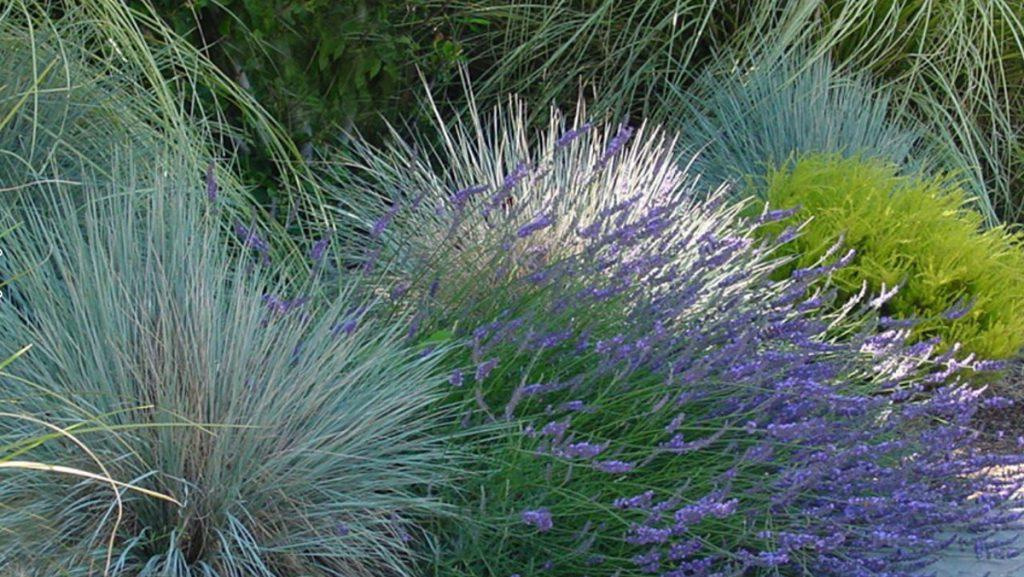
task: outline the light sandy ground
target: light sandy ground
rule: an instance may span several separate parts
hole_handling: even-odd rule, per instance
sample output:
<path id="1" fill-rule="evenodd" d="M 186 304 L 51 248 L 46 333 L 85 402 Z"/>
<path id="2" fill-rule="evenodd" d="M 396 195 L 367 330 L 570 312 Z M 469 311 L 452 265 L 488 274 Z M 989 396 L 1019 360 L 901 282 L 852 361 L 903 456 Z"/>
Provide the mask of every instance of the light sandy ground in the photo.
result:
<path id="1" fill-rule="evenodd" d="M 952 554 L 927 570 L 925 574 L 932 572 L 938 577 L 1024 577 L 1024 559 L 1020 558 L 1009 560 L 978 560 L 970 553 L 958 554 Z"/>
<path id="2" fill-rule="evenodd" d="M 1024 577 L 1024 556 L 1013 559 L 1007 559 L 979 560 L 972 552 L 950 551 L 944 559 L 923 573 L 927 574 L 933 572 L 938 577 Z M 1019 468 L 1000 470 L 994 474 L 1000 475 L 1017 476 L 1024 475 L 1024 469 Z M 1020 500 L 1024 507 L 1024 494 L 1016 494 L 1015 499 Z M 999 534 L 999 538 L 1012 536 L 1012 534 Z M 1021 536 L 1022 544 L 1024 546 L 1024 536 Z"/>

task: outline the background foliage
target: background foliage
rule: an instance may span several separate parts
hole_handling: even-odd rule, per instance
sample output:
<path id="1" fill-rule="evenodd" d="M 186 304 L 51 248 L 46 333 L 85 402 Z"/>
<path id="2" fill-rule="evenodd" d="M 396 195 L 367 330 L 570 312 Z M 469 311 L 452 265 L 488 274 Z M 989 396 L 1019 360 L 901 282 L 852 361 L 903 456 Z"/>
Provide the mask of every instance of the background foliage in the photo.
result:
<path id="1" fill-rule="evenodd" d="M 326 143 L 340 142 L 346 133 L 358 129 L 373 134 L 383 127 L 382 117 L 395 119 L 415 109 L 415 95 L 421 84 L 419 75 L 442 81 L 453 73 L 455 64 L 462 58 L 460 31 L 481 21 L 463 18 L 444 6 L 432 6 L 422 0 L 299 0 L 202 0 L 187 2 L 156 0 L 151 4 L 171 27 L 197 47 L 264 107 L 283 127 L 300 148 L 307 161 Z M 287 202 L 275 181 L 278 169 L 260 149 L 243 145 L 240 150 L 244 169 L 261 184 L 261 199 Z M 247 115 L 229 111 L 235 122 L 248 122 Z M 135 0 L 136 7 L 145 3 Z"/>
<path id="2" fill-rule="evenodd" d="M 1024 216 L 1024 194 L 1020 183 L 1024 97 L 1024 10 L 1018 2 L 958 0 L 787 0 L 781 3 L 704 0 L 563 0 L 533 4 L 454 0 L 374 1 L 198 1 L 185 3 L 157 0 L 155 9 L 172 27 L 206 52 L 225 74 L 235 79 L 284 125 L 309 159 L 325 143 L 339 140 L 344 131 L 359 128 L 373 136 L 383 127 L 378 118 L 403 111 L 408 118 L 420 72 L 436 92 L 458 98 L 462 81 L 454 72 L 455 64 L 465 64 L 479 101 L 494 103 L 510 92 L 524 96 L 541 119 L 550 103 L 571 107 L 584 87 L 592 114 L 620 118 L 649 118 L 677 128 L 696 78 L 742 74 L 753 63 L 770 68 L 798 53 L 801 66 L 831 59 L 839 78 L 852 74 L 889 92 L 889 116 L 923 128 L 920 135 L 928 149 L 945 161 L 952 159 L 982 208 L 1012 222 Z M 289 202 L 276 182 L 278 167 L 257 150 L 241 149 L 246 170 L 261 182 L 261 198 Z"/>

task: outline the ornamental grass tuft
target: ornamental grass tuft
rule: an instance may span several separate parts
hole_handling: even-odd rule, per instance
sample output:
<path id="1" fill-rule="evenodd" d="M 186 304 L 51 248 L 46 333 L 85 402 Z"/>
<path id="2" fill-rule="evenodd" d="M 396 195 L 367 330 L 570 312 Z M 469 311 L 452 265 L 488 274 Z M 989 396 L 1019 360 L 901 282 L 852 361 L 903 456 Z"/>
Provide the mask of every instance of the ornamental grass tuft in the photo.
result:
<path id="1" fill-rule="evenodd" d="M 866 152 L 900 165 L 914 162 L 920 127 L 895 117 L 890 91 L 874 86 L 868 77 L 843 74 L 826 59 L 814 61 L 794 56 L 777 61 L 766 59 L 754 61 L 741 70 L 707 70 L 680 99 L 687 112 L 680 122 L 688 150 L 695 155 L 694 169 L 713 183 L 752 178 L 759 181 L 772 169 L 796 154 L 825 153 L 855 156 Z M 736 189 L 737 194 L 751 191 Z"/>
<path id="2" fill-rule="evenodd" d="M 108 484 L 29 471 L 0 474 L 0 574 L 66 576 L 254 577 L 412 575 L 424 536 L 416 522 L 450 509 L 431 495 L 447 483 L 453 454 L 439 426 L 445 411 L 438 409 L 445 375 L 435 369 L 444 346 L 432 352 L 404 347 L 401 324 L 385 326 L 369 320 L 346 326 L 356 310 L 372 311 L 372 305 L 349 292 L 327 301 L 269 269 L 220 222 L 201 182 L 164 158 L 167 174 L 151 186 L 136 186 L 125 171 L 115 187 L 88 190 L 86 200 L 54 183 L 27 208 L 4 215 L 18 226 L 4 240 L 4 266 L 16 272 L 0 312 L 0 342 L 36 345 L 0 376 L 2 410 L 27 415 L 63 427 L 87 420 L 94 426 L 77 434 L 112 478 L 173 497 L 181 505 L 130 492 L 122 493 L 123 519 L 115 525 Z M 89 470 L 96 463 L 70 443 L 53 442 L 29 446 L 24 458 Z M 29 424 L 6 424 L 0 431 L 0 447 L 27 438 Z"/>

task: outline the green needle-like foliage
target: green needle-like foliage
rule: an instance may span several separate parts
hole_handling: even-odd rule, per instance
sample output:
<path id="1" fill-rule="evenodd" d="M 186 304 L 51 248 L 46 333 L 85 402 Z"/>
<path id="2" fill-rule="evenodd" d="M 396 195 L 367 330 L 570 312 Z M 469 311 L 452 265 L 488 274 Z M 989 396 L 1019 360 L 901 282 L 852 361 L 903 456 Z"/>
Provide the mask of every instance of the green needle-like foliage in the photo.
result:
<path id="1" fill-rule="evenodd" d="M 982 215 L 968 206 L 967 194 L 947 177 L 901 176 L 894 165 L 879 160 L 817 155 L 801 158 L 771 173 L 762 193 L 775 208 L 801 207 L 789 220 L 764 230 L 777 233 L 782 227 L 807 221 L 798 237 L 784 248 L 797 258 L 789 268 L 811 265 L 839 240 L 858 252 L 852 264 L 834 273 L 834 283 L 846 297 L 860 292 L 864 283 L 871 294 L 899 287 L 898 293 L 883 306 L 882 314 L 901 319 L 916 318 L 921 321 L 913 330 L 918 341 L 938 337 L 946 348 L 960 342 L 964 350 L 986 358 L 1007 358 L 1018 352 L 1024 343 L 1024 237 L 999 227 L 985 230 Z"/>
<path id="2" fill-rule="evenodd" d="M 122 495 L 125 514 L 111 538 L 112 510 L 109 485 L 31 471 L 0 473 L 0 574 L 97 576 L 114 541 L 110 576 L 258 577 L 413 575 L 415 545 L 426 537 L 414 528 L 414 521 L 445 511 L 428 489 L 445 485 L 450 454 L 436 427 L 442 419 L 436 408 L 441 380 L 434 368 L 445 348 L 429 354 L 405 347 L 402 323 L 384 326 L 360 319 L 369 304 L 344 291 L 337 299 L 294 300 L 311 294 L 279 280 L 281 271 L 265 269 L 224 232 L 215 213 L 220 210 L 168 158 L 161 161 L 168 173 L 149 189 L 123 176 L 116 187 L 88 188 L 85 202 L 55 184 L 32 208 L 6 214 L 19 225 L 5 240 L 5 269 L 23 272 L 9 284 L 12 299 L 0 307 L 0 342 L 36 345 L 0 378 L 1 399 L 19 412 L 63 426 L 102 416 L 101 425 L 120 432 L 117 437 L 85 433 L 78 436 L 109 469 L 111 478 L 175 497 L 181 505 L 126 491 Z M 35 446 L 28 454 L 36 461 L 89 469 L 94 463 L 67 442 Z M 0 447 L 13 438 L 18 429 L 6 429 Z"/>

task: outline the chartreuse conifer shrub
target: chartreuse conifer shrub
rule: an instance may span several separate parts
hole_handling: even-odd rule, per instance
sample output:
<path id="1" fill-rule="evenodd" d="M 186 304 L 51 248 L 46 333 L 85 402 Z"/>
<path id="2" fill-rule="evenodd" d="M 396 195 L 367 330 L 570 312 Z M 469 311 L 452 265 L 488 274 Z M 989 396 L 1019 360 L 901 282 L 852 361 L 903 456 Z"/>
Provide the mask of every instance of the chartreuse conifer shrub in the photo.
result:
<path id="1" fill-rule="evenodd" d="M 767 179 L 764 196 L 773 208 L 800 208 L 788 218 L 764 229 L 775 233 L 785 227 L 803 224 L 797 237 L 780 250 L 796 257 L 782 272 L 811 265 L 839 241 L 856 252 L 848 266 L 830 275 L 841 299 L 857 294 L 865 284 L 870 293 L 898 290 L 881 308 L 882 315 L 894 319 L 918 319 L 911 333 L 914 341 L 940 340 L 943 349 L 960 342 L 964 351 L 989 359 L 1012 357 L 1024 344 L 1024 247 L 1021 235 L 1000 227 L 985 229 L 982 215 L 972 208 L 964 192 L 951 177 L 900 175 L 896 166 L 876 159 L 814 155 L 801 157 L 773 171 Z"/>
<path id="2" fill-rule="evenodd" d="M 514 107 L 439 123 L 437 132 L 379 148 L 364 146 L 347 159 L 340 189 L 367 233 L 339 240 L 335 264 L 355 255 L 367 280 L 402 287 L 386 294 L 396 310 L 416 310 L 413 336 L 424 343 L 451 336 L 464 343 L 449 356 L 448 398 L 461 409 L 450 426 L 463 434 L 457 446 L 471 453 L 470 478 L 446 498 L 465 509 L 472 522 L 437 523 L 432 575 L 460 577 L 658 575 L 664 577 L 725 575 L 906 576 L 925 568 L 943 548 L 976 545 L 979 551 L 1012 554 L 1012 547 L 990 540 L 987 530 L 1016 522 L 1004 509 L 1011 486 L 976 474 L 984 466 L 1021 460 L 983 455 L 973 446 L 969 420 L 981 402 L 980 393 L 959 382 L 960 369 L 977 363 L 935 353 L 931 343 L 905 344 L 905 331 L 834 331 L 843 314 L 827 311 L 828 291 L 808 293 L 811 286 L 847 262 L 835 257 L 795 269 L 787 279 L 772 280 L 778 238 L 759 242 L 754 231 L 785 215 L 771 211 L 743 221 L 720 194 L 703 201 L 690 177 L 673 163 L 672 145 L 656 130 L 555 121 L 540 135 L 526 129 Z M 848 310 L 858 323 L 871 322 L 872 315 Z"/>
<path id="3" fill-rule="evenodd" d="M 109 485 L 68 476 L 6 471 L 0 474 L 0 575 L 61 576 L 257 577 L 414 575 L 416 544 L 425 537 L 415 522 L 446 510 L 429 489 L 444 486 L 452 455 L 438 427 L 444 414 L 438 407 L 445 374 L 435 369 L 444 347 L 426 351 L 404 346 L 404 324 L 381 325 L 368 318 L 373 305 L 346 291 L 330 301 L 289 282 L 259 254 L 266 241 L 254 227 L 241 226 L 241 240 L 218 225 L 221 206 L 170 160 L 162 160 L 168 174 L 152 187 L 136 187 L 127 175 L 115 187 L 91 190 L 84 198 L 55 184 L 29 207 L 6 216 L 18 225 L 4 240 L 4 265 L 21 272 L 7 287 L 19 297 L 0 306 L 0 343 L 34 343 L 34 347 L 0 374 L 0 401 L 20 413 L 63 426 L 88 420 L 97 424 L 77 435 L 114 479 L 171 496 L 176 503 L 124 490 L 119 508 L 111 503 Z M 70 442 L 29 445 L 22 459 L 92 470 L 96 462 Z M 19 427 L 0 427 L 0 447 L 26 438 Z"/>

